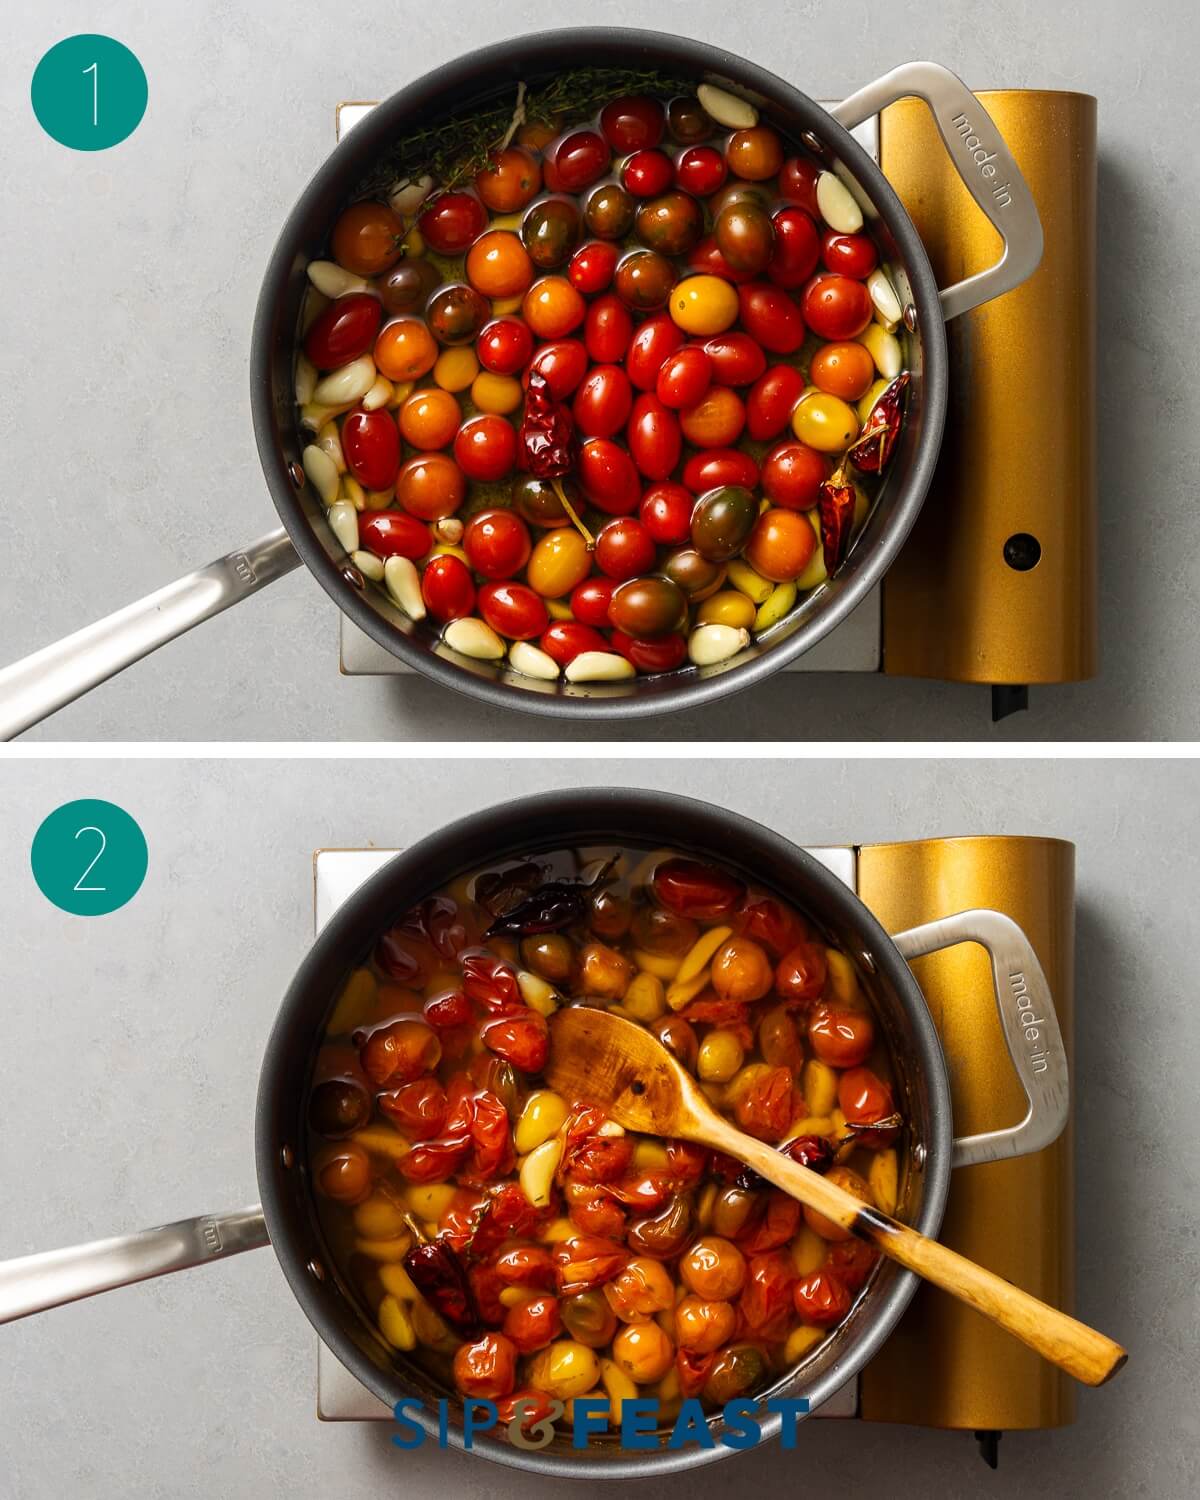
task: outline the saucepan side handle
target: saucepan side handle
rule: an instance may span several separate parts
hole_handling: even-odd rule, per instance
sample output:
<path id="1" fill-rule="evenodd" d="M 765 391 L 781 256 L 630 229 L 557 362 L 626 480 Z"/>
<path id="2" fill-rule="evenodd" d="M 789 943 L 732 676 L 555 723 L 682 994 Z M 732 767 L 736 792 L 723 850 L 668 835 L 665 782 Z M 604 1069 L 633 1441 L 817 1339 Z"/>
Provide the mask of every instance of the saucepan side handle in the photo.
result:
<path id="1" fill-rule="evenodd" d="M 946 321 L 1018 287 L 1037 269 L 1043 254 L 1043 231 L 1034 199 L 1016 162 L 987 111 L 957 75 L 938 64 L 924 61 L 903 64 L 830 109 L 832 116 L 849 130 L 903 97 L 918 97 L 929 107 L 952 162 L 970 194 L 1003 239 L 1000 259 L 992 266 L 940 291 L 940 299 Z"/>
<path id="2" fill-rule="evenodd" d="M 259 1205 L 229 1213 L 203 1216 L 129 1234 L 0 1262 L 0 1324 L 139 1281 L 196 1266 L 269 1244 L 265 1218 Z"/>
<path id="3" fill-rule="evenodd" d="M 1007 1048 L 1029 1104 L 1024 1120 L 1013 1127 L 960 1138 L 954 1142 L 953 1167 L 1029 1155 L 1053 1143 L 1065 1128 L 1069 1115 L 1070 1091 L 1067 1060 L 1052 996 L 1040 963 L 1024 931 L 1007 915 L 988 909 L 971 909 L 894 935 L 893 940 L 907 961 L 964 942 L 978 942 L 990 956 L 996 1001 Z"/>

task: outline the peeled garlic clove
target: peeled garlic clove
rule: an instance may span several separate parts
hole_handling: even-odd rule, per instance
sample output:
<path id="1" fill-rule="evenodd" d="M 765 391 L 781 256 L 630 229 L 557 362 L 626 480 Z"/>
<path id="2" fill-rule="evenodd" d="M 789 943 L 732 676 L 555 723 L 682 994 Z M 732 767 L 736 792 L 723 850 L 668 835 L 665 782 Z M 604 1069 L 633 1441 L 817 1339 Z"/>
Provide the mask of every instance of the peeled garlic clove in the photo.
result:
<path id="1" fill-rule="evenodd" d="M 388 402 L 389 406 L 395 408 L 401 406 L 415 388 L 416 381 L 406 381 L 393 384 L 392 391 Z"/>
<path id="2" fill-rule="evenodd" d="M 890 281 L 882 269 L 877 268 L 868 275 L 866 284 L 875 310 L 876 315 L 887 331 L 891 332 L 898 324 L 902 316 L 902 308 L 898 297 Z"/>
<path id="3" fill-rule="evenodd" d="M 394 391 L 393 383 L 381 375 L 377 375 L 374 383 L 362 399 L 361 404 L 364 410 L 371 411 L 388 405 L 392 402 Z"/>
<path id="4" fill-rule="evenodd" d="M 339 431 L 335 422 L 331 421 L 323 425 L 317 435 L 317 444 L 333 461 L 340 475 L 346 472 L 347 467 L 342 448 Z"/>
<path id="5" fill-rule="evenodd" d="M 902 349 L 896 335 L 878 323 L 871 323 L 858 338 L 858 342 L 868 350 L 880 376 L 889 381 L 898 376 L 902 368 Z"/>
<path id="6" fill-rule="evenodd" d="M 357 511 L 363 511 L 366 507 L 366 496 L 362 486 L 350 473 L 346 472 L 341 477 L 341 497 L 346 499 L 352 503 Z"/>
<path id="7" fill-rule="evenodd" d="M 816 195 L 819 211 L 827 223 L 836 233 L 855 234 L 863 227 L 863 216 L 860 206 L 846 185 L 832 172 L 824 171 L 817 176 Z"/>
<path id="8" fill-rule="evenodd" d="M 328 261 L 314 261 L 307 266 L 307 273 L 311 282 L 322 295 L 335 299 L 348 293 L 369 290 L 366 280 L 345 270 L 334 262 Z"/>
<path id="9" fill-rule="evenodd" d="M 535 1208 L 546 1207 L 551 1201 L 553 1181 L 563 1153 L 565 1142 L 562 1135 L 556 1135 L 529 1153 L 519 1169 L 519 1182 L 525 1197 Z"/>
<path id="10" fill-rule="evenodd" d="M 306 476 L 313 485 L 324 504 L 331 507 L 336 500 L 339 490 L 339 477 L 337 469 L 331 457 L 322 449 L 314 444 L 310 444 L 302 452 L 302 464 Z"/>
<path id="11" fill-rule="evenodd" d="M 528 1006 L 544 1016 L 552 1015 L 559 1003 L 560 998 L 557 991 L 544 978 L 529 971 L 522 970 L 517 973 L 517 981 L 522 997 Z"/>
<path id="12" fill-rule="evenodd" d="M 818 514 L 815 508 L 807 513 L 816 538 L 816 548 L 806 568 L 794 581 L 797 593 L 806 592 L 826 582 L 828 575 L 825 564 Z"/>
<path id="13" fill-rule="evenodd" d="M 427 614 L 421 591 L 420 577 L 414 563 L 406 557 L 394 556 L 386 559 L 384 566 L 384 582 L 388 593 L 396 604 L 413 620 L 422 620 Z"/>
<path id="14" fill-rule="evenodd" d="M 499 660 L 506 654 L 503 639 L 483 621 L 474 617 L 465 617 L 448 622 L 443 633 L 443 640 L 450 648 L 462 655 L 481 660 Z"/>
<path id="15" fill-rule="evenodd" d="M 310 284 L 304 291 L 301 309 L 300 331 L 302 337 L 305 336 L 319 315 L 330 305 L 331 299 L 320 292 Z"/>
<path id="16" fill-rule="evenodd" d="M 374 554 L 364 550 L 354 550 L 350 556 L 350 561 L 362 573 L 364 577 L 376 582 L 382 582 L 385 576 L 384 561 Z"/>
<path id="17" fill-rule="evenodd" d="M 744 628 L 714 623 L 697 626 L 689 636 L 688 649 L 689 659 L 698 666 L 710 665 L 729 659 L 750 644 L 750 633 Z"/>
<path id="18" fill-rule="evenodd" d="M 631 662 L 619 654 L 595 651 L 584 651 L 574 658 L 565 669 L 565 678 L 571 682 L 614 681 L 631 678 L 636 675 L 636 670 Z"/>
<path id="19" fill-rule="evenodd" d="M 438 542 L 453 546 L 461 542 L 464 532 L 464 524 L 454 516 L 437 519 L 432 525 L 433 534 Z"/>
<path id="20" fill-rule="evenodd" d="M 357 512 L 349 501 L 338 500 L 329 509 L 328 518 L 332 531 L 348 554 L 357 550 L 359 541 Z"/>
<path id="21" fill-rule="evenodd" d="M 712 84 L 702 83 L 697 87 L 697 95 L 704 110 L 714 121 L 732 130 L 746 129 L 756 125 L 759 117 L 757 109 L 745 100 Z"/>
<path id="22" fill-rule="evenodd" d="M 512 667 L 517 671 L 535 678 L 548 681 L 557 679 L 559 675 L 559 665 L 545 652 L 525 640 L 513 644 L 509 654 Z"/>
<path id="23" fill-rule="evenodd" d="M 350 401 L 342 404 L 330 406 L 312 401 L 301 407 L 300 417 L 302 427 L 316 434 L 326 423 L 347 411 L 354 403 Z"/>
<path id="24" fill-rule="evenodd" d="M 405 218 L 415 213 L 431 192 L 434 185 L 432 177 L 427 174 L 415 179 L 406 179 L 393 185 L 389 193 L 389 203 L 395 213 Z"/>
<path id="25" fill-rule="evenodd" d="M 727 577 L 730 584 L 748 597 L 757 605 L 761 605 L 770 597 L 773 587 L 770 581 L 764 578 L 741 559 L 735 557 L 728 565 Z"/>
<path id="26" fill-rule="evenodd" d="M 294 381 L 294 392 L 296 404 L 303 407 L 311 402 L 317 381 L 317 369 L 302 352 L 297 358 Z"/>
<path id="27" fill-rule="evenodd" d="M 343 406 L 356 403 L 370 390 L 376 379 L 376 368 L 370 355 L 364 355 L 331 372 L 318 381 L 314 394 L 314 402 L 329 406 Z"/>
<path id="28" fill-rule="evenodd" d="M 788 581 L 777 584 L 768 598 L 758 609 L 754 623 L 755 633 L 766 631 L 780 621 L 792 608 L 797 598 L 797 587 L 794 582 Z"/>

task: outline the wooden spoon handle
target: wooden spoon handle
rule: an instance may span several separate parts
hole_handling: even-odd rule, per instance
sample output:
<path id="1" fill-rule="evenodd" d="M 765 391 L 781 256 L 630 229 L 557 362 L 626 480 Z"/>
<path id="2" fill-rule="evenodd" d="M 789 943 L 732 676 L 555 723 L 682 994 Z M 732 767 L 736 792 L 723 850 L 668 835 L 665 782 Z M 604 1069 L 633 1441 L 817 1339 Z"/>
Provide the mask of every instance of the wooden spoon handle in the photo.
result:
<path id="1" fill-rule="evenodd" d="M 1035 1351 L 1085 1384 L 1097 1387 L 1115 1375 L 1128 1358 L 1125 1350 L 1111 1339 L 1027 1293 L 1006 1280 L 886 1214 L 863 1203 L 835 1183 L 759 1141 L 740 1133 L 716 1115 L 705 1123 L 705 1142 L 746 1162 L 763 1177 L 844 1228 L 877 1247 L 883 1253 L 982 1313 Z"/>

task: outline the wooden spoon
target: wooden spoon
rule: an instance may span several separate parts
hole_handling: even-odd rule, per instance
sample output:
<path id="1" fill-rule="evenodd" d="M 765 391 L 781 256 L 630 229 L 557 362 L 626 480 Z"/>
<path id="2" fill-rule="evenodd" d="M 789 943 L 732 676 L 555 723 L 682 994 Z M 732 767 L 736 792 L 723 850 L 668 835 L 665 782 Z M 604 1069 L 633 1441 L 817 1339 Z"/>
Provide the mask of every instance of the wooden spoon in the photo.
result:
<path id="1" fill-rule="evenodd" d="M 1080 1381 L 1096 1387 L 1111 1378 L 1127 1360 L 1126 1351 L 1110 1339 L 892 1217 L 864 1203 L 833 1182 L 729 1124 L 710 1105 L 690 1075 L 645 1028 L 591 1006 L 560 1008 L 551 1021 L 552 1048 L 546 1079 L 565 1099 L 598 1105 L 621 1126 L 639 1132 L 694 1141 L 740 1159 L 773 1184 L 983 1314 Z"/>

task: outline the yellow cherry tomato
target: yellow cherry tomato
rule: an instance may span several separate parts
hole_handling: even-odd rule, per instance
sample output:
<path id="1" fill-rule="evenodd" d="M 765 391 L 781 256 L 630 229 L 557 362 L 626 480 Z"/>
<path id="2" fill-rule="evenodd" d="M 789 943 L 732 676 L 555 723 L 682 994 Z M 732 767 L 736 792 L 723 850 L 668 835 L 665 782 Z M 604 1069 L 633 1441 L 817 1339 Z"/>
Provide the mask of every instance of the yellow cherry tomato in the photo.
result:
<path id="1" fill-rule="evenodd" d="M 891 382 L 884 378 L 879 378 L 873 382 L 857 404 L 857 412 L 860 423 L 865 423 L 877 401 Z"/>
<path id="2" fill-rule="evenodd" d="M 792 419 L 793 430 L 797 439 L 816 450 L 825 453 L 839 453 L 845 450 L 858 434 L 859 422 L 853 407 L 839 397 L 820 391 L 816 391 L 803 399 L 797 407 Z"/>
<path id="3" fill-rule="evenodd" d="M 521 404 L 523 393 L 518 379 L 483 370 L 475 378 L 471 386 L 471 398 L 477 408 L 483 412 L 506 415 L 514 411 Z"/>
<path id="4" fill-rule="evenodd" d="M 459 346 L 444 349 L 437 358 L 433 368 L 433 376 L 438 386 L 445 390 L 456 393 L 469 389 L 480 370 L 473 348 Z"/>
<path id="5" fill-rule="evenodd" d="M 735 589 L 721 591 L 708 597 L 698 606 L 697 623 L 714 623 L 749 629 L 753 626 L 756 613 L 755 603 L 745 594 Z"/>
<path id="6" fill-rule="evenodd" d="M 571 526 L 549 530 L 535 544 L 527 566 L 527 582 L 534 591 L 546 598 L 560 598 L 568 594 L 589 575 L 592 557 L 580 532 Z"/>
<path id="7" fill-rule="evenodd" d="M 737 292 L 733 285 L 721 278 L 704 273 L 687 278 L 678 284 L 671 293 L 669 308 L 672 319 L 684 332 L 694 335 L 712 335 L 725 331 L 736 321 L 739 308 Z"/>

